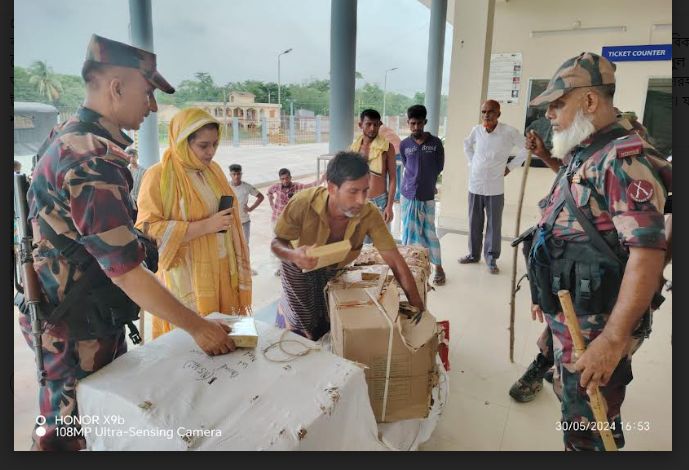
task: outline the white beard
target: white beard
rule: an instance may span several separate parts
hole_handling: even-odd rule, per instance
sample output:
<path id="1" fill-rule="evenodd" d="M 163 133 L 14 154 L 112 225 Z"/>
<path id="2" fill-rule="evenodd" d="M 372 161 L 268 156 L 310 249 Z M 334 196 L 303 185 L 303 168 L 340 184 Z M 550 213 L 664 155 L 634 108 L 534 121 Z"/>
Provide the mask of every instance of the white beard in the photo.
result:
<path id="1" fill-rule="evenodd" d="M 595 132 L 595 128 L 592 122 L 592 118 L 586 116 L 581 109 L 578 110 L 572 123 L 566 130 L 557 132 L 554 131 L 552 139 L 553 147 L 551 152 L 552 156 L 561 160 L 575 147 Z"/>

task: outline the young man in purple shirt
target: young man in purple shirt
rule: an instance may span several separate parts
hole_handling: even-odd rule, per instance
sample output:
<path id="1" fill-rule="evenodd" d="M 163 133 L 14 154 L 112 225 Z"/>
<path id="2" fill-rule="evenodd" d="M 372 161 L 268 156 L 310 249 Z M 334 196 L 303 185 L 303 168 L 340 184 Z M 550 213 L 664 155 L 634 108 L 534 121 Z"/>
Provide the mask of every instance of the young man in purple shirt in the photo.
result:
<path id="1" fill-rule="evenodd" d="M 436 181 L 444 166 L 444 148 L 440 139 L 423 130 L 427 120 L 427 109 L 422 105 L 414 105 L 407 109 L 408 123 L 411 134 L 400 143 L 400 153 L 405 170 L 401 187 L 402 243 L 406 245 L 419 244 L 429 249 L 431 262 L 435 268 L 432 283 L 439 286 L 445 284 L 445 273 L 442 266 L 439 240 L 436 233 L 435 220 L 435 207 Z"/>

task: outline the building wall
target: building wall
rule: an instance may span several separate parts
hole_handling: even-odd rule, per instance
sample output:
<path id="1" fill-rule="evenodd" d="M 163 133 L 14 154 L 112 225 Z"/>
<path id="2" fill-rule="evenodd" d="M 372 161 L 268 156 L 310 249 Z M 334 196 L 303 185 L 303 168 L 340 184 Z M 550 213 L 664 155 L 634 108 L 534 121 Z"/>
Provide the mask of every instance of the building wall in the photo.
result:
<path id="1" fill-rule="evenodd" d="M 495 6 L 492 53 L 521 52 L 523 58 L 519 104 L 501 104 L 501 121 L 523 131 L 526 113 L 530 79 L 549 79 L 563 61 L 584 51 L 590 51 L 600 54 L 603 46 L 655 44 L 670 44 L 672 37 L 670 28 L 653 28 L 654 24 L 672 24 L 672 5 L 671 0 L 540 0 L 511 0 L 496 2 Z M 478 66 L 468 71 L 461 61 L 475 62 L 474 57 L 481 55 L 483 46 L 481 33 L 486 31 L 475 21 L 469 25 L 465 19 L 473 14 L 473 2 L 484 4 L 487 0 L 456 0 L 451 64 L 445 64 L 451 68 L 446 149 L 446 164 L 443 181 L 453 181 L 453 185 L 444 185 L 441 200 L 440 225 L 446 228 L 467 230 L 467 166 L 462 143 L 474 124 L 479 124 L 479 106 L 475 106 L 482 89 L 482 72 Z M 642 122 L 649 78 L 672 77 L 671 61 L 650 61 L 646 62 L 618 62 L 616 75 L 617 85 L 615 103 L 622 111 L 635 111 Z M 581 27 L 626 26 L 626 32 L 571 32 L 543 37 L 531 37 L 531 31 L 570 28 L 577 21 L 581 21 Z M 517 199 L 517 194 L 506 193 L 506 206 Z"/>
<path id="2" fill-rule="evenodd" d="M 654 29 L 651 25 L 672 23 L 672 0 L 593 0 L 516 0 L 496 3 L 492 53 L 521 52 L 523 59 L 522 76 L 520 84 L 520 99 L 518 104 L 503 104 L 501 119 L 523 131 L 528 95 L 529 79 L 550 79 L 557 67 L 568 58 L 587 50 L 600 54 L 603 46 L 671 43 L 671 29 Z M 671 61 L 651 61 L 647 62 L 618 62 L 616 74 L 617 86 L 615 103 L 622 111 L 634 110 L 642 121 L 646 92 L 649 78 L 672 77 Z M 530 38 L 530 31 L 569 28 L 577 20 L 581 21 L 581 27 L 612 26 L 623 25 L 627 27 L 627 32 L 570 32 L 544 37 Z"/>

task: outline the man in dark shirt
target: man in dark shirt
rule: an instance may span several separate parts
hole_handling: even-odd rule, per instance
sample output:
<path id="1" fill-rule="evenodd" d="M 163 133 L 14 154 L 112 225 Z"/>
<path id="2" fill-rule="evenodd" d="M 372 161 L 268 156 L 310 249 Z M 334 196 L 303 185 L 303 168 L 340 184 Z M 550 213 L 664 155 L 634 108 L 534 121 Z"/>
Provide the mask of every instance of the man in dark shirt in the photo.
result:
<path id="1" fill-rule="evenodd" d="M 440 139 L 423 130 L 427 120 L 427 109 L 422 105 L 413 105 L 407 110 L 408 124 L 412 134 L 400 143 L 400 153 L 405 170 L 401 187 L 402 243 L 406 245 L 419 244 L 429 249 L 430 261 L 436 267 L 432 282 L 436 285 L 445 285 L 445 273 L 442 267 L 439 240 L 436 233 L 435 220 L 435 207 L 436 181 L 444 166 L 444 148 Z"/>

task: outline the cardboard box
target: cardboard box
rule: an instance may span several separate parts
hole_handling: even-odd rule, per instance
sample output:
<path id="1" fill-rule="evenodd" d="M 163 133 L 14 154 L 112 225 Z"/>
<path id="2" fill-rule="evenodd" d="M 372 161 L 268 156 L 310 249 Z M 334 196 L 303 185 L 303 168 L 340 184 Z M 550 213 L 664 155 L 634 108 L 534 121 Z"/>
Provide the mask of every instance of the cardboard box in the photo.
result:
<path id="1" fill-rule="evenodd" d="M 431 270 L 429 258 L 429 250 L 425 247 L 414 245 L 398 245 L 397 248 L 408 266 L 415 280 L 418 291 L 425 305 L 427 298 L 427 293 L 429 289 L 429 285 L 428 280 L 430 276 Z M 366 266 L 385 265 L 385 262 L 380 255 L 376 248 L 371 245 L 364 245 L 359 256 L 352 262 L 352 266 Z M 400 296 L 402 300 L 407 300 L 403 290 Z"/>
<path id="2" fill-rule="evenodd" d="M 378 422 L 391 422 L 407 419 L 427 417 L 430 408 L 431 392 L 437 380 L 436 356 L 438 345 L 438 333 L 435 318 L 427 311 L 417 325 L 399 313 L 399 289 L 396 282 L 385 266 L 370 266 L 362 269 L 352 268 L 346 273 L 330 281 L 328 285 L 328 296 L 333 352 L 345 358 L 366 365 L 365 372 L 371 406 Z"/>
<path id="3" fill-rule="evenodd" d="M 302 269 L 304 273 L 319 269 L 323 267 L 339 263 L 345 259 L 347 255 L 351 250 L 351 244 L 350 240 L 346 239 L 341 241 L 313 248 L 307 250 L 307 254 L 312 257 L 319 258 L 316 266 L 310 269 Z"/>
<path id="4" fill-rule="evenodd" d="M 223 321 L 229 325 L 232 329 L 229 335 L 233 340 L 237 348 L 255 348 L 258 343 L 258 334 L 254 318 L 250 316 L 229 315 L 223 318 Z"/>

